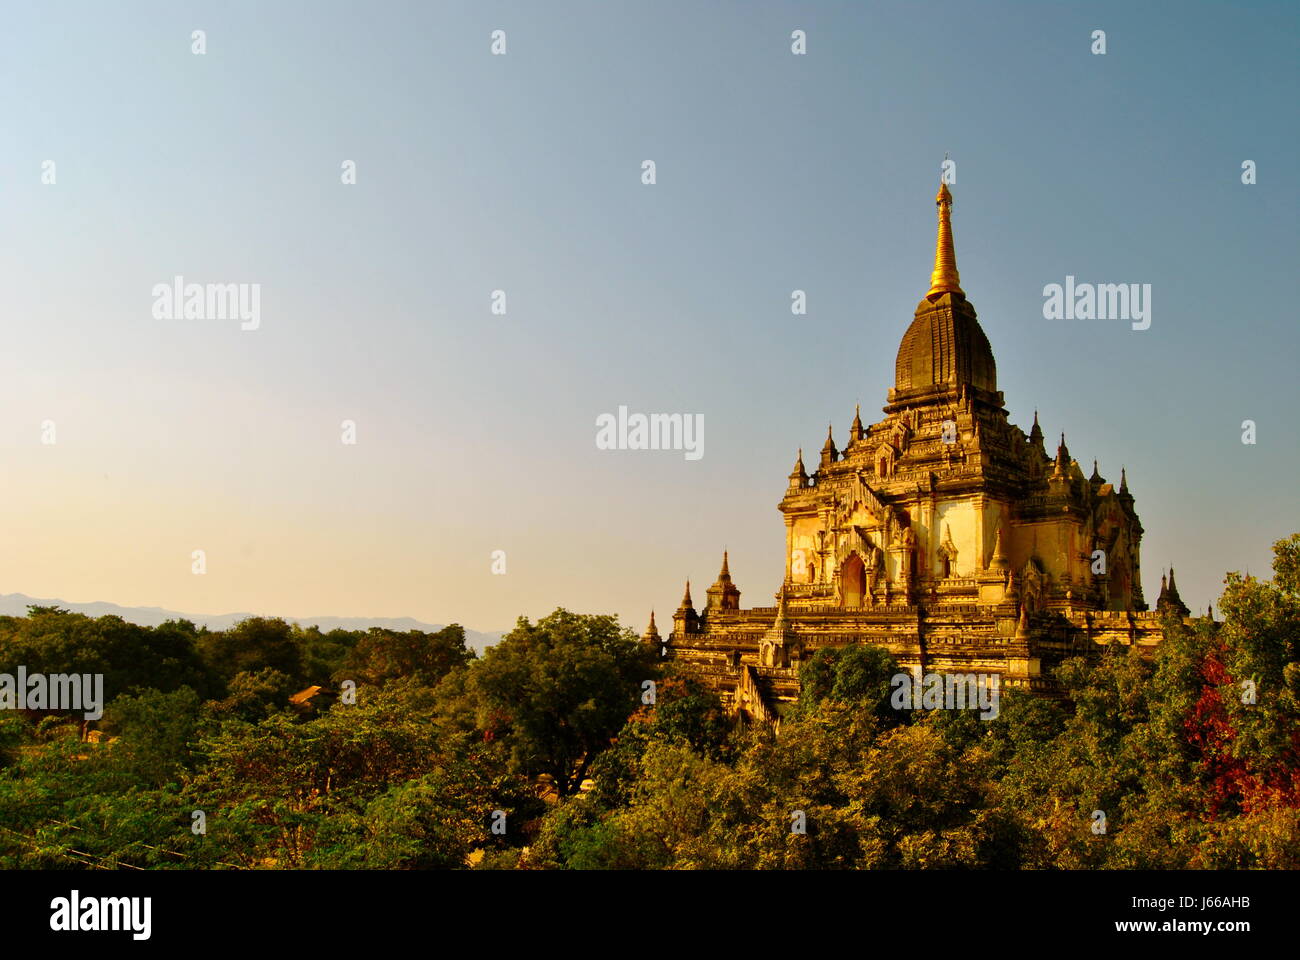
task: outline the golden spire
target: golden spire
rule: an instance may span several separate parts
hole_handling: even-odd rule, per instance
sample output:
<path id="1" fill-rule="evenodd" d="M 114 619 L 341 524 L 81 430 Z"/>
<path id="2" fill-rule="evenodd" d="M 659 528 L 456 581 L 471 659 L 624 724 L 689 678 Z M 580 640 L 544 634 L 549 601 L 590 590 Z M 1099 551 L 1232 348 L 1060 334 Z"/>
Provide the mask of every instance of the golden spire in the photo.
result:
<path id="1" fill-rule="evenodd" d="M 960 286 L 951 227 L 951 211 L 952 198 L 946 184 L 941 183 L 936 199 L 938 210 L 938 228 L 934 269 L 931 278 L 931 286 L 925 297 L 933 299 L 944 293 L 952 293 L 965 296 Z"/>

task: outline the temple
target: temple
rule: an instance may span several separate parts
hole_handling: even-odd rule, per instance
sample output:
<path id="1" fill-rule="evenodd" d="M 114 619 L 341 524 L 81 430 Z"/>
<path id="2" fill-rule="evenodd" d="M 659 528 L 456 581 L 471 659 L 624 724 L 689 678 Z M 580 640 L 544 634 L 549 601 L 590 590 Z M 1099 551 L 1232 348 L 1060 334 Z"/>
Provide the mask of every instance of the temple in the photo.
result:
<path id="1" fill-rule="evenodd" d="M 688 586 L 665 642 L 652 621 L 644 639 L 704 678 L 745 715 L 770 720 L 799 693 L 798 669 L 818 648 L 863 643 L 886 647 L 905 671 L 998 675 L 1001 685 L 1057 695 L 1050 669 L 1063 660 L 1116 642 L 1151 647 L 1162 640 L 1161 620 L 1167 611 L 1188 615 L 1169 574 L 1155 611 L 1148 611 L 1141 588 L 1140 545 L 1143 532 L 1123 470 L 1118 487 L 1101 476 L 1095 460 L 1089 477 L 1069 452 L 1064 435 L 1049 453 L 1036 415 L 1028 434 L 1009 422 L 990 344 L 960 284 L 953 241 L 950 190 L 942 184 L 937 195 L 938 232 L 931 284 L 903 335 L 882 420 L 865 427 L 857 410 L 841 451 L 830 428 L 811 473 L 800 450 L 779 505 L 786 528 L 785 574 L 773 607 L 743 608 L 724 552 L 721 571 L 697 613 Z"/>

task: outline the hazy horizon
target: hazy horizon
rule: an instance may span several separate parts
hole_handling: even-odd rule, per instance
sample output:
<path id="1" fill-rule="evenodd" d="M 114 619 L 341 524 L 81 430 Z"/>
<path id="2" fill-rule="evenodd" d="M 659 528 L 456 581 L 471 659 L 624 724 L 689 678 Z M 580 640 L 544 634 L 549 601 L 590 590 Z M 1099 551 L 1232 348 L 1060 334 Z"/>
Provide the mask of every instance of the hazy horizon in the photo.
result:
<path id="1" fill-rule="evenodd" d="M 1163 569 L 1175 564 L 1183 600 L 1202 615 L 1229 569 L 1269 577 L 1272 542 L 1300 529 L 1296 317 L 1275 305 L 1278 282 L 1296 275 L 1295 122 L 1297 8 L 1293 5 L 792 4 L 373 4 L 239 3 L 10 8 L 0 44 L 0 203 L 6 347 L 0 354 L 0 449 L 11 516 L 0 537 L 0 591 L 180 610 L 413 619 L 493 632 L 557 608 L 615 614 L 639 634 L 652 607 L 665 629 L 689 576 L 699 605 L 726 548 L 743 607 L 770 605 L 784 573 L 784 526 L 777 508 L 798 447 L 814 462 L 830 420 L 842 447 L 857 402 L 872 423 L 892 382 L 897 345 L 927 287 L 934 246 L 934 194 L 945 152 L 956 162 L 953 221 L 961 283 L 990 339 L 1011 420 L 1027 431 L 1036 409 L 1051 452 L 1063 430 L 1072 456 L 1117 484 L 1124 465 L 1142 524 L 1143 591 L 1153 606 Z M 1082 282 L 1152 284 L 1152 322 L 1043 319 L 1043 287 L 1070 276 Z M 619 409 L 703 416 L 703 454 L 597 449 L 596 419 Z M 154 289 L 178 276 L 199 284 L 260 284 L 258 328 L 230 319 L 157 319 Z M 808 315 L 791 315 L 791 291 L 807 291 Z M 1106 30 L 1107 54 L 1090 54 L 1092 30 Z M 807 55 L 791 55 L 794 29 L 807 31 Z M 492 31 L 506 31 L 507 55 L 491 55 Z M 1240 442 L 1245 419 L 1257 422 L 1257 444 Z M 655 160 L 657 183 L 642 184 L 642 161 Z M 494 290 L 508 296 L 505 316 L 490 312 Z M 1243 161 L 1257 164 L 1257 184 L 1241 183 Z M 355 422 L 356 444 L 341 443 L 342 421 Z"/>

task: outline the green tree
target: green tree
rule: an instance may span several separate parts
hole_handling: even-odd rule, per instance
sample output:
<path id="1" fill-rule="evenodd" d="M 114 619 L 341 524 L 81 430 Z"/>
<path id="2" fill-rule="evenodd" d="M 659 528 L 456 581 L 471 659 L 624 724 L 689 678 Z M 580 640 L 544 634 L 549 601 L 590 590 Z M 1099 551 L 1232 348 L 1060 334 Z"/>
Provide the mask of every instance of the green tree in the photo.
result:
<path id="1" fill-rule="evenodd" d="M 241 672 L 255 673 L 266 668 L 273 668 L 291 679 L 294 684 L 304 684 L 302 652 L 292 627 L 282 619 L 249 617 L 227 630 L 207 633 L 198 638 L 198 648 L 204 660 L 212 671 L 227 683 Z"/>
<path id="2" fill-rule="evenodd" d="M 237 718 L 255 722 L 287 708 L 289 697 L 297 690 L 298 684 L 290 677 L 272 666 L 255 671 L 241 671 L 232 678 L 227 687 L 227 696 L 222 700 L 209 702 L 209 710 L 215 716 L 221 718 Z"/>
<path id="3" fill-rule="evenodd" d="M 115 699 L 106 711 L 101 728 L 103 732 L 117 739 L 109 753 L 129 774 L 132 783 L 158 788 L 178 778 L 179 773 L 193 763 L 193 743 L 197 739 L 201 703 L 196 693 L 187 687 L 166 693 L 150 689 L 137 695 L 124 695 Z"/>
<path id="4" fill-rule="evenodd" d="M 372 628 L 360 638 L 335 673 L 335 680 L 351 679 L 359 683 L 377 684 L 400 677 L 412 677 L 425 686 L 433 687 L 454 669 L 465 666 L 476 655 L 466 644 L 463 626 L 453 624 L 433 633 L 411 630 L 404 633 L 386 629 Z"/>
<path id="5" fill-rule="evenodd" d="M 844 647 L 825 647 L 816 651 L 800 670 L 800 709 L 806 712 L 812 711 L 825 701 L 856 704 L 866 707 L 887 723 L 895 723 L 907 718 L 906 714 L 895 710 L 890 704 L 891 679 L 900 672 L 896 662 L 887 650 L 871 644 L 852 644 Z"/>
<path id="6" fill-rule="evenodd" d="M 596 755 L 603 750 L 640 703 L 643 682 L 655 676 L 655 654 L 640 644 L 630 630 L 620 629 L 614 616 L 576 614 L 560 609 L 534 624 L 522 617 L 515 628 L 470 667 L 463 683 L 475 710 L 475 726 L 490 738 L 502 737 L 510 747 L 512 770 L 530 775 L 551 774 L 562 796 L 576 792 Z"/>
<path id="7" fill-rule="evenodd" d="M 0 625 L 0 672 L 13 673 L 22 665 L 31 673 L 58 674 L 62 673 L 103 674 L 105 701 L 124 693 L 149 688 L 168 691 L 184 686 L 203 692 L 215 689 L 214 681 L 197 654 L 192 624 L 187 628 L 184 621 L 174 621 L 154 629 L 130 623 L 115 615 L 92 618 L 57 608 L 32 606 L 28 618 L 6 618 Z"/>

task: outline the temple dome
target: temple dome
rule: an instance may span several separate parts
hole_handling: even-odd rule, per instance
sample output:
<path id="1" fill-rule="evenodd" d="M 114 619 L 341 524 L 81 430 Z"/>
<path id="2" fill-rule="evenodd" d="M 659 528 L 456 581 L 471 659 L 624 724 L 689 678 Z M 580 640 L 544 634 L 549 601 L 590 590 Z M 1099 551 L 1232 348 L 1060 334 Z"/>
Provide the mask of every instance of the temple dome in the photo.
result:
<path id="1" fill-rule="evenodd" d="M 996 366 L 989 342 L 976 317 L 974 309 L 961 295 L 944 293 L 934 301 L 925 300 L 919 305 L 915 318 L 901 340 L 896 361 L 895 392 L 910 393 L 937 388 L 959 389 L 963 383 L 991 392 L 996 392 Z"/>

